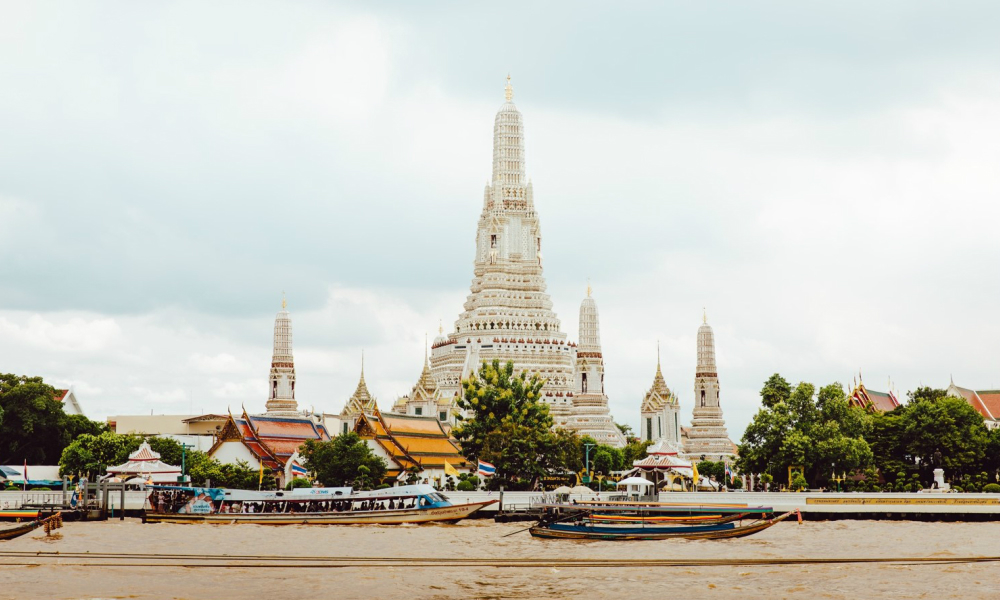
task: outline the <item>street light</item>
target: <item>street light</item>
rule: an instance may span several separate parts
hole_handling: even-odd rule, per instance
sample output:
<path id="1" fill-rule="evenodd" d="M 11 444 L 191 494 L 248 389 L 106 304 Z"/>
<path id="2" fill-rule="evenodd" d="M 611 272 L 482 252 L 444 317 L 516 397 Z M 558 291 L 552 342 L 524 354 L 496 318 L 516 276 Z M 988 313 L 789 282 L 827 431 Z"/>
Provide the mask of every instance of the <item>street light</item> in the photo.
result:
<path id="1" fill-rule="evenodd" d="M 186 450 L 195 448 L 196 446 L 184 443 L 181 443 L 182 451 L 182 470 L 181 481 L 187 483 L 186 474 Z"/>
<path id="2" fill-rule="evenodd" d="M 597 445 L 590 443 L 585 443 L 585 469 L 586 475 L 584 479 L 584 483 L 588 484 L 588 488 L 591 480 L 590 474 L 589 463 L 589 453 L 591 449 Z"/>

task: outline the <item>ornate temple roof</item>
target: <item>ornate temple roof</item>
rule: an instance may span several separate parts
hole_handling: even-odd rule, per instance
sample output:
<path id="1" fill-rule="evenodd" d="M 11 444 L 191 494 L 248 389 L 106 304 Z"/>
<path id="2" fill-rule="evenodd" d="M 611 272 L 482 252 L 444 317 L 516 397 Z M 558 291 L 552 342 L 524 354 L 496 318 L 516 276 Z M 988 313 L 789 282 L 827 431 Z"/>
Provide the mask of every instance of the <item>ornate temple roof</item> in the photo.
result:
<path id="1" fill-rule="evenodd" d="M 365 383 L 363 361 L 359 382 L 354 393 L 347 402 L 341 414 L 344 417 L 355 417 L 363 413 L 376 411 L 377 405 L 377 400 L 370 393 Z"/>
<path id="2" fill-rule="evenodd" d="M 409 468 L 414 467 L 423 470 L 434 468 L 443 468 L 445 461 L 457 469 L 469 468 L 470 464 L 462 455 L 458 447 L 451 440 L 439 421 L 433 417 L 405 415 L 376 411 L 361 415 L 355 425 L 355 432 L 364 439 L 373 439 L 392 459 L 394 463 L 389 465 L 389 475 L 397 475 Z"/>
<path id="3" fill-rule="evenodd" d="M 239 441 L 261 462 L 266 466 L 273 469 L 282 469 L 303 443 L 309 439 L 328 441 L 332 438 L 324 426 L 305 416 L 248 415 L 245 410 L 240 417 L 229 416 L 219 435 L 217 441 L 209 451 L 210 457 L 224 442 Z"/>
<path id="4" fill-rule="evenodd" d="M 989 390 L 977 391 L 970 389 L 957 386 L 952 381 L 948 389 L 949 394 L 959 396 L 963 398 L 988 421 L 997 421 L 1000 417 L 1000 390 Z"/>
<path id="5" fill-rule="evenodd" d="M 677 404 L 678 400 L 676 396 L 669 388 L 665 382 L 662 372 L 658 348 L 657 367 L 652 386 L 647 392 L 643 400 L 641 407 L 641 412 L 655 412 L 661 409 L 668 404 Z"/>
<path id="6" fill-rule="evenodd" d="M 848 400 L 851 405 L 861 408 L 873 413 L 882 413 L 890 411 L 901 405 L 900 403 L 892 392 L 880 392 L 868 389 L 862 382 L 858 382 L 849 395 Z"/>

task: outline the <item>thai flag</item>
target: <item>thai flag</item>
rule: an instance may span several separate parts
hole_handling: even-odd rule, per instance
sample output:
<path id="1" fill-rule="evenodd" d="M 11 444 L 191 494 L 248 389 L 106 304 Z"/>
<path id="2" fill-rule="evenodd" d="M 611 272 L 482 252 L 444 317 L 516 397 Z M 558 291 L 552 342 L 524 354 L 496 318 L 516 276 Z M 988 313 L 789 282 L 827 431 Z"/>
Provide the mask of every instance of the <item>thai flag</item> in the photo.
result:
<path id="1" fill-rule="evenodd" d="M 494 465 L 480 460 L 478 463 L 478 474 L 487 477 L 495 476 L 496 468 Z"/>
<path id="2" fill-rule="evenodd" d="M 305 477 L 307 474 L 307 470 L 303 467 L 298 464 L 293 462 L 291 466 L 291 471 L 293 476 L 300 476 Z"/>
<path id="3" fill-rule="evenodd" d="M 728 463 L 726 463 L 725 466 L 725 475 L 727 479 L 729 479 L 730 484 L 731 486 L 734 482 L 735 477 L 732 472 Z"/>

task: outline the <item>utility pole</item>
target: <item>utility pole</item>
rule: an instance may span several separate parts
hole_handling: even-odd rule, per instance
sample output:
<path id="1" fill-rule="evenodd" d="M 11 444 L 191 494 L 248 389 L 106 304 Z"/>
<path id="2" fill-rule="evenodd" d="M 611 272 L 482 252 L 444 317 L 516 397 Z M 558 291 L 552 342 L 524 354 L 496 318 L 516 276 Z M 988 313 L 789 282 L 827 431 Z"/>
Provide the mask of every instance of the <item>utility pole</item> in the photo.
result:
<path id="1" fill-rule="evenodd" d="M 591 480 L 589 465 L 589 453 L 591 449 L 597 444 L 585 443 L 585 469 L 586 475 L 584 479 L 584 483 L 588 484 L 588 488 Z"/>

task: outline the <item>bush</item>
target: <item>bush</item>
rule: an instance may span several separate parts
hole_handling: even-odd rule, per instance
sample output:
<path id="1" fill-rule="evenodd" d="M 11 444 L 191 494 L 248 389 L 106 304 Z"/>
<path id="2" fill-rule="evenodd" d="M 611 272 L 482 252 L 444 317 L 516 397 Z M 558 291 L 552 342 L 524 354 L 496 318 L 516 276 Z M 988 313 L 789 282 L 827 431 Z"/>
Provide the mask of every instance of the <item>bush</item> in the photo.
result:
<path id="1" fill-rule="evenodd" d="M 808 483 L 806 479 L 801 474 L 797 474 L 792 481 L 789 488 L 793 491 L 797 491 L 809 488 L 808 487 Z"/>
<path id="2" fill-rule="evenodd" d="M 476 487 L 471 481 L 467 480 L 462 480 L 457 485 L 457 490 L 466 492 L 471 491 L 475 491 Z"/>
<path id="3" fill-rule="evenodd" d="M 304 478 L 296 477 L 291 480 L 286 486 L 286 490 L 291 490 L 297 488 L 308 488 L 313 487 L 311 483 L 308 479 Z"/>
<path id="4" fill-rule="evenodd" d="M 984 485 L 983 489 L 983 493 L 993 493 L 1000 494 L 1000 484 L 992 483 Z"/>

